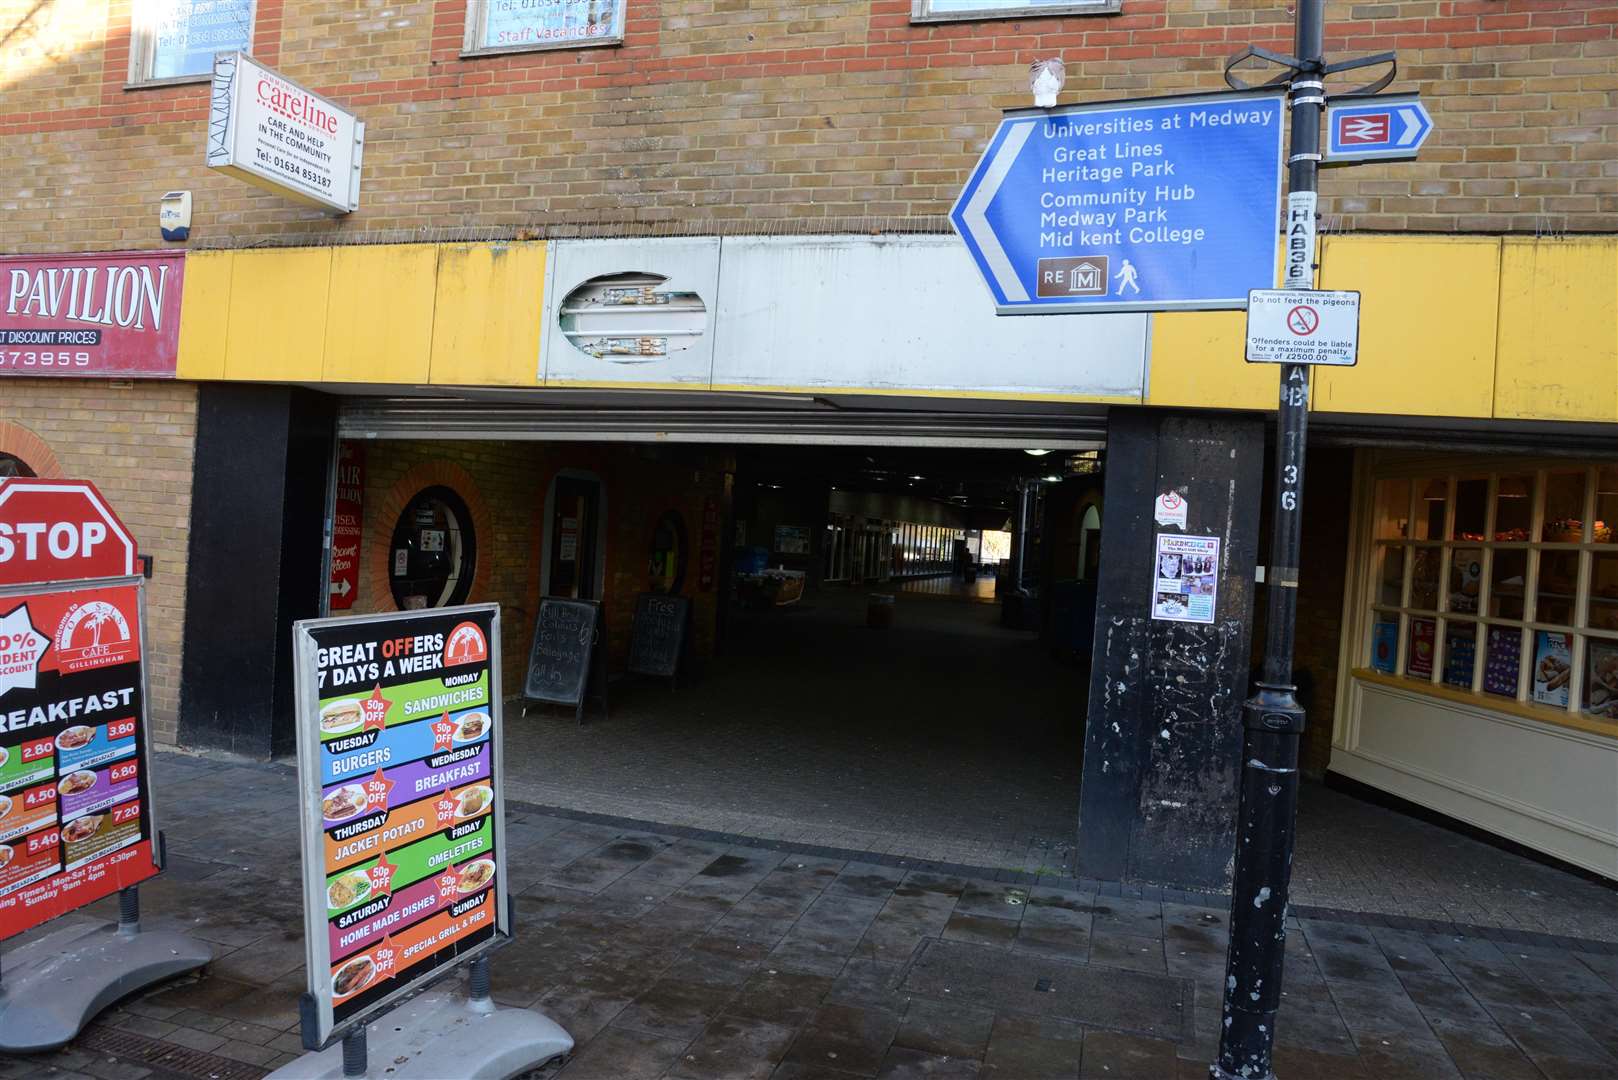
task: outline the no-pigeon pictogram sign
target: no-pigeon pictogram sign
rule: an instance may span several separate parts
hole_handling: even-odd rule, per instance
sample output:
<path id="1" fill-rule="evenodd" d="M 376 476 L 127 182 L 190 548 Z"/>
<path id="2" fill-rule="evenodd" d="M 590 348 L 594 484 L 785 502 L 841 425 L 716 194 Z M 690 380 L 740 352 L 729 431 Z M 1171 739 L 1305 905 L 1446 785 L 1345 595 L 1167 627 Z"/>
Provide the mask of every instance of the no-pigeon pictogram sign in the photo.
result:
<path id="1" fill-rule="evenodd" d="M 1249 293 L 1246 359 L 1251 362 L 1315 365 L 1352 366 L 1356 363 L 1360 293 L 1356 291 L 1288 290 L 1255 290 Z"/>

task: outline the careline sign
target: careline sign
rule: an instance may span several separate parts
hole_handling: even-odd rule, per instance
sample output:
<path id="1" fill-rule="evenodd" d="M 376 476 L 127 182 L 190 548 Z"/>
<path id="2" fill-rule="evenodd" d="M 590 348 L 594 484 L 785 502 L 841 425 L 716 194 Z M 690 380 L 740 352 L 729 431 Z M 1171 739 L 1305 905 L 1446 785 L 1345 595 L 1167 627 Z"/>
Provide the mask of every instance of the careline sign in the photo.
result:
<path id="1" fill-rule="evenodd" d="M 357 209 L 365 125 L 352 113 L 302 87 L 239 51 L 216 55 L 210 99 L 206 157 L 207 165 L 283 196 L 339 215 Z"/>

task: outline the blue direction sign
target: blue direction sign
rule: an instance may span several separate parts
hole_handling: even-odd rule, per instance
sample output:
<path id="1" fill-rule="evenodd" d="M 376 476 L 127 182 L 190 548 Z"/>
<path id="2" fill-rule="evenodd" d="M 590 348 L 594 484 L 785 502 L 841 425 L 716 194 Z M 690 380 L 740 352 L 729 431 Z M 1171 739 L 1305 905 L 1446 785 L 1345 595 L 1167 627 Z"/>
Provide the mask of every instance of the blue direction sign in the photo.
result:
<path id="1" fill-rule="evenodd" d="M 951 221 L 977 263 L 1001 314 L 1246 308 L 1248 289 L 1273 287 L 1278 263 L 1284 114 L 1282 90 L 1164 98 L 1007 112 L 951 212 Z"/>
<path id="2" fill-rule="evenodd" d="M 1374 160 L 1397 160 L 1414 159 L 1423 143 L 1433 129 L 1433 121 L 1415 93 L 1361 98 L 1346 98 L 1328 102 L 1326 120 L 1327 139 L 1324 164 L 1335 164 Z"/>

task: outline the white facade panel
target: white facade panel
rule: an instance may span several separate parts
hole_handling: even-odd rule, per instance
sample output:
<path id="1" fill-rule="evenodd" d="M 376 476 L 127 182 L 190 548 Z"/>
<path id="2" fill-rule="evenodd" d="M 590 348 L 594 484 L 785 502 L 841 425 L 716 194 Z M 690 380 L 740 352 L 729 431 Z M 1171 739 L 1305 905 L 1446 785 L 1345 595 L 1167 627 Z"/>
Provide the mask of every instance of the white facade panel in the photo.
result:
<path id="1" fill-rule="evenodd" d="M 720 242 L 718 237 L 557 241 L 551 243 L 545 293 L 547 307 L 541 333 L 541 382 L 551 386 L 583 385 L 706 388 L 710 381 L 714 340 L 713 314 L 719 274 Z M 644 291 L 646 303 L 614 303 L 611 292 Z M 619 278 L 619 282 L 588 284 L 604 277 Z M 652 285 L 643 284 L 650 278 L 664 279 Z"/>
<path id="2" fill-rule="evenodd" d="M 1062 315 L 1012 320 L 998 316 L 964 246 L 956 236 L 730 237 L 723 241 L 713 379 L 716 389 L 844 389 L 1141 401 L 1144 391 L 1149 319 L 1146 314 Z"/>
<path id="3" fill-rule="evenodd" d="M 1352 679 L 1349 745 L 1333 749 L 1332 770 L 1604 875 L 1618 878 L 1618 744 L 1612 739 Z"/>

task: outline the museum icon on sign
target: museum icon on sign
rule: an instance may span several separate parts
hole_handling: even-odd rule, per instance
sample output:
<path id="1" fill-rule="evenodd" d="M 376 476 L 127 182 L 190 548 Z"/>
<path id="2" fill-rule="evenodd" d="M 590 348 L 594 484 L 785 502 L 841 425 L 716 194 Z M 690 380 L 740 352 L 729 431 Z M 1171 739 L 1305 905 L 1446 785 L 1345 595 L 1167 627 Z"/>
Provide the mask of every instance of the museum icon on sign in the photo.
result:
<path id="1" fill-rule="evenodd" d="M 1098 255 L 1039 259 L 1037 266 L 1037 297 L 1104 296 L 1108 291 L 1109 257 Z"/>

